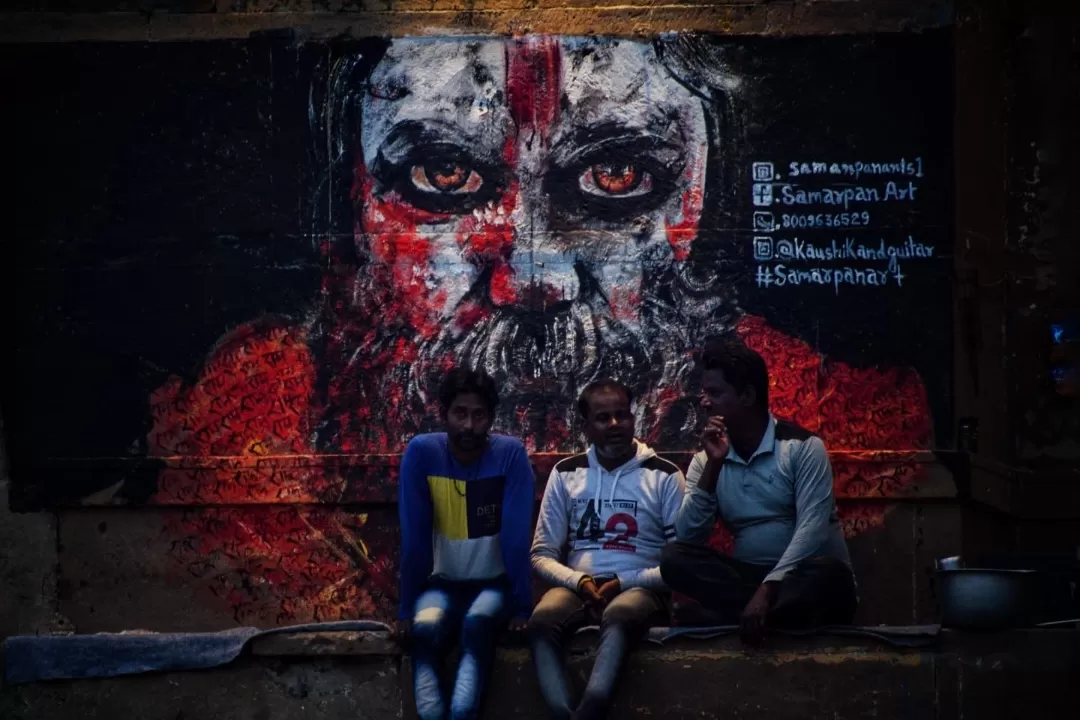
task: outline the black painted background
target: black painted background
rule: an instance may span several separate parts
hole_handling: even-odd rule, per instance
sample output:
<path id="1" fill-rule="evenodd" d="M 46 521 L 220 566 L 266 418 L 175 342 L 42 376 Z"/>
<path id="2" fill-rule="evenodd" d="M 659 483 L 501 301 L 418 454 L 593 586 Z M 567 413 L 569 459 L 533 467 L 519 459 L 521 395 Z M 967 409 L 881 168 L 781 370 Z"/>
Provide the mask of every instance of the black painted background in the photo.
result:
<path id="1" fill-rule="evenodd" d="M 193 378 L 210 347 L 227 329 L 266 312 L 303 316 L 315 298 L 321 270 L 311 237 L 312 203 L 327 172 L 315 151 L 321 139 L 308 126 L 308 90 L 321 79 L 331 58 L 347 52 L 378 52 L 383 41 L 296 45 L 280 34 L 232 42 L 0 46 L 7 129 L 9 223 L 0 261 L 8 363 L 0 381 L 0 397 L 17 507 L 69 502 L 135 471 L 144 452 L 149 396 L 171 373 Z M 709 206 L 727 208 L 699 240 L 712 245 L 726 281 L 739 284 L 742 307 L 835 357 L 858 364 L 913 365 L 921 372 L 931 395 L 939 447 L 951 446 L 951 33 L 942 31 L 916 35 L 787 39 L 724 39 L 728 59 L 747 83 L 739 103 L 742 132 L 722 144 L 723 162 L 735 170 L 733 184 L 710 188 Z M 750 161 L 760 159 L 883 160 L 922 155 L 929 175 L 920 181 L 918 213 L 889 216 L 890 237 L 900 241 L 909 226 L 918 239 L 936 247 L 937 260 L 903 263 L 908 277 L 902 289 L 772 288 L 760 292 L 752 282 Z M 347 188 L 337 188 L 329 201 L 347 203 Z M 348 232 L 348 227 L 324 227 L 324 232 Z"/>

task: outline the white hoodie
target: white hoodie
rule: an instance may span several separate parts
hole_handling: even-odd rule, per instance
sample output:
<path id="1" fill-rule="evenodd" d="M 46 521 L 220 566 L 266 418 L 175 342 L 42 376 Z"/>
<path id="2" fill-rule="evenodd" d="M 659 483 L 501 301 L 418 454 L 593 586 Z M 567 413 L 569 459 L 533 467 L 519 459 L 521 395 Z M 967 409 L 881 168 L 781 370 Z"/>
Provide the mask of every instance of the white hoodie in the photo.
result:
<path id="1" fill-rule="evenodd" d="M 666 589 L 658 569 L 662 547 L 675 539 L 675 523 L 685 490 L 684 475 L 675 465 L 656 456 L 655 452 L 640 441 L 636 441 L 636 454 L 630 461 L 610 472 L 599 465 L 594 446 L 586 453 L 564 459 L 553 468 L 544 493 L 531 552 L 532 566 L 537 575 L 550 584 L 575 589 L 585 575 L 618 577 L 622 588 L 642 587 L 660 590 Z"/>

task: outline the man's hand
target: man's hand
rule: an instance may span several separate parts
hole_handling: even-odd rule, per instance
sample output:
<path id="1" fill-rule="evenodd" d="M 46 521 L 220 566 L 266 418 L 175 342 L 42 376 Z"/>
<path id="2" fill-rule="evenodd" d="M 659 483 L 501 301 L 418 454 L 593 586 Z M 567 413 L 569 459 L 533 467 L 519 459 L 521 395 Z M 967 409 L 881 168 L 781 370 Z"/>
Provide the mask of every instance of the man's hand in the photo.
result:
<path id="1" fill-rule="evenodd" d="M 595 611 L 602 611 L 608 602 L 599 592 L 595 582 L 590 578 L 588 578 L 579 584 L 578 593 L 589 608 Z"/>
<path id="2" fill-rule="evenodd" d="M 761 642 L 765 627 L 767 615 L 772 603 L 776 589 L 776 583 L 763 583 L 757 590 L 743 611 L 740 618 L 740 635 L 743 643 L 750 646 L 758 646 Z"/>
<path id="3" fill-rule="evenodd" d="M 610 603 L 622 590 L 620 582 L 618 578 L 615 578 L 606 582 L 598 588 L 598 593 L 605 601 L 605 603 Z"/>
<path id="4" fill-rule="evenodd" d="M 709 418 L 701 437 L 701 443 L 709 461 L 722 462 L 729 451 L 730 444 L 726 428 L 722 417 L 713 416 Z"/>

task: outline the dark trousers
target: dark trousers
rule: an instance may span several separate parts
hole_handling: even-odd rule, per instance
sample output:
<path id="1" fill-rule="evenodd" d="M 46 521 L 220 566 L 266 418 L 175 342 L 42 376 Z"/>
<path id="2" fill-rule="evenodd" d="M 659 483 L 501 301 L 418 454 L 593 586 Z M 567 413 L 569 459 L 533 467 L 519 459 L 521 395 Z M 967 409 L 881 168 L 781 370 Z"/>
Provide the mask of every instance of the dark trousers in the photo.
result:
<path id="1" fill-rule="evenodd" d="M 473 720 L 479 717 L 495 655 L 497 638 L 507 624 L 510 614 L 509 595 L 504 581 L 434 581 L 416 602 L 410 639 L 413 668 L 414 694 L 419 720 Z M 442 673 L 444 660 L 456 643 L 461 645 L 461 657 L 452 687 L 450 702 L 446 701 L 445 680 Z"/>
<path id="2" fill-rule="evenodd" d="M 660 569 L 665 583 L 673 590 L 695 599 L 709 610 L 719 615 L 721 623 L 738 624 L 741 613 L 772 567 L 738 561 L 705 546 L 682 542 L 668 544 L 663 551 Z M 853 575 L 849 567 L 841 561 L 824 557 L 815 557 L 805 561 L 788 573 L 781 582 L 768 616 L 768 624 L 778 627 L 801 628 L 851 623 L 857 606 L 857 596 Z"/>
<path id="3" fill-rule="evenodd" d="M 631 648 L 654 622 L 667 623 L 668 605 L 665 598 L 656 592 L 642 588 L 633 588 L 623 591 L 608 604 L 599 618 L 600 638 L 595 660 L 585 692 L 575 710 L 570 681 L 565 666 L 566 647 L 576 630 L 597 620 L 575 592 L 559 587 L 548 591 L 539 602 L 529 621 L 532 652 L 542 694 L 554 718 L 561 720 L 573 716 L 582 720 L 591 720 L 605 717 L 615 691 L 616 684 Z"/>

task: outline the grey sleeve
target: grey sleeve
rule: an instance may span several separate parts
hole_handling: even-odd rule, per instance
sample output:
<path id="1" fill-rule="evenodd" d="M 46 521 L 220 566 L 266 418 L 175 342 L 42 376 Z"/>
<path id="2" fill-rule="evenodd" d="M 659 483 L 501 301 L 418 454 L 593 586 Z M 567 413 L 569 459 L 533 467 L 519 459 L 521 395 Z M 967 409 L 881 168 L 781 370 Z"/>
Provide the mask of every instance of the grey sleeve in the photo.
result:
<path id="1" fill-rule="evenodd" d="M 699 544 L 704 544 L 710 539 L 715 522 L 718 508 L 715 492 L 707 492 L 699 489 L 698 486 L 704 472 L 706 461 L 702 452 L 693 457 L 686 476 L 686 491 L 676 518 L 676 535 L 678 540 Z"/>
<path id="2" fill-rule="evenodd" d="M 827 451 L 822 441 L 815 436 L 804 442 L 794 459 L 796 523 L 793 538 L 773 570 L 765 578 L 765 582 L 780 581 L 801 562 L 813 556 L 819 549 L 827 538 L 831 516 L 835 506 L 833 494 L 833 478 Z"/>

